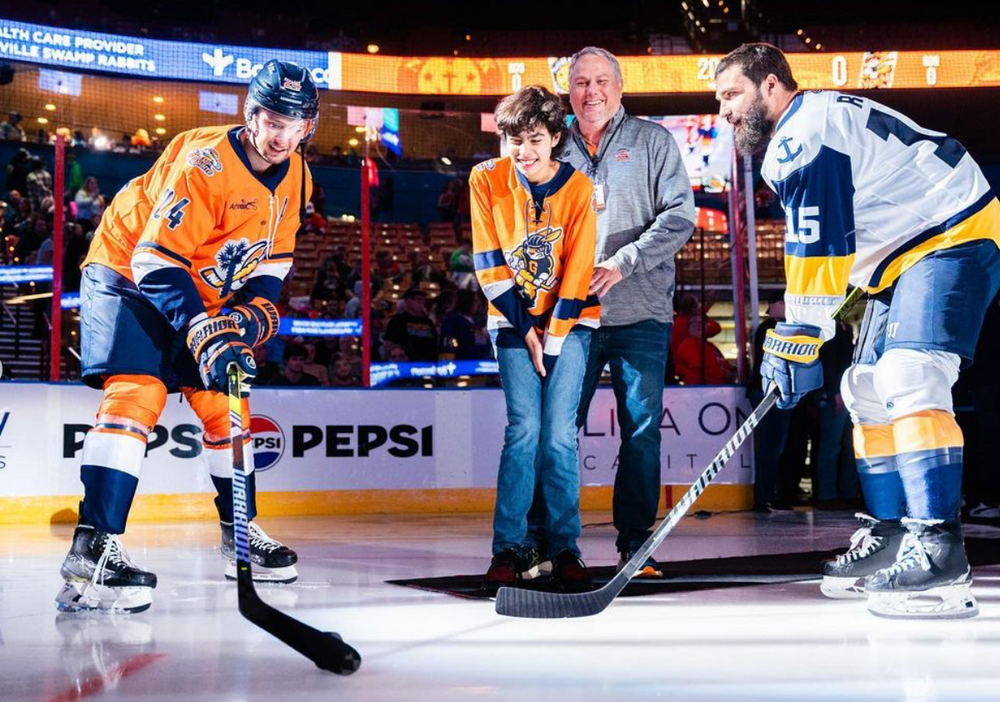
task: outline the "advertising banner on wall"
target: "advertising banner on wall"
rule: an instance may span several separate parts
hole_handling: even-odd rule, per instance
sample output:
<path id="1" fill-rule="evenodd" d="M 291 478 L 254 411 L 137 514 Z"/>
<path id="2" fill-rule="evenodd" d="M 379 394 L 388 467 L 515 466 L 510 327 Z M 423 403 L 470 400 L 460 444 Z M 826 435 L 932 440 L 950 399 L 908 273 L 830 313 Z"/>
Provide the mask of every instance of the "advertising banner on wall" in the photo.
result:
<path id="1" fill-rule="evenodd" d="M 16 21 L 0 18 L 0 58 L 88 71 L 117 73 L 136 78 L 161 78 L 196 81 L 246 84 L 267 60 L 274 58 L 293 61 L 310 69 L 313 78 L 320 86 L 336 90 L 341 88 L 340 71 L 340 54 L 323 52 L 171 41 L 59 28 Z"/>
<path id="2" fill-rule="evenodd" d="M 494 488 L 506 419 L 503 392 L 497 389 L 455 390 L 353 390 L 260 388 L 254 391 L 251 404 L 254 453 L 260 491 Z M 100 399 L 98 393 L 81 385 L 0 383 L 0 496 L 80 495 L 79 466 L 82 445 Z M 750 412 L 743 389 L 731 387 L 665 388 L 665 410 L 660 423 L 664 484 L 692 483 Z M 213 491 L 202 457 L 201 428 L 191 408 L 174 396 L 170 398 L 150 440 L 140 482 L 140 494 L 169 494 Z M 594 399 L 586 426 L 580 430 L 580 466 L 583 485 L 609 485 L 614 482 L 619 441 L 615 401 L 610 389 L 600 389 Z M 747 444 L 718 477 L 717 483 L 752 483 L 752 451 Z"/>

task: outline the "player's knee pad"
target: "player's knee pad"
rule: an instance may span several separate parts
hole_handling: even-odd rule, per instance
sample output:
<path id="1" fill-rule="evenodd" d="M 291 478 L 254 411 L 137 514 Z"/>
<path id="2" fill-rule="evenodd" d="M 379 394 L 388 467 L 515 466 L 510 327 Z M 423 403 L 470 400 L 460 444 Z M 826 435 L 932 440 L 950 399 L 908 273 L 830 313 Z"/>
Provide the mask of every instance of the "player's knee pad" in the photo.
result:
<path id="1" fill-rule="evenodd" d="M 876 362 L 873 380 L 875 390 L 890 421 L 922 412 L 938 410 L 953 414 L 951 388 L 958 378 L 961 359 L 955 354 L 939 351 L 919 349 L 890 349 Z"/>
<path id="2" fill-rule="evenodd" d="M 875 365 L 869 364 L 854 364 L 843 374 L 841 382 L 841 396 L 854 424 L 889 424 L 889 419 L 874 386 Z"/>
<path id="3" fill-rule="evenodd" d="M 233 467 L 230 435 L 231 431 L 228 398 L 225 394 L 203 390 L 196 390 L 187 388 L 182 391 L 203 426 L 203 454 L 208 464 L 210 475 L 216 478 L 232 478 Z M 252 472 L 254 468 L 251 446 L 249 404 L 245 397 L 241 402 L 242 407 L 244 434 L 244 464 L 246 472 Z"/>
<path id="4" fill-rule="evenodd" d="M 167 394 L 166 388 L 162 381 L 152 376 L 142 375 L 111 375 L 104 382 L 104 395 L 97 414 L 99 424 L 107 417 L 125 419 L 136 427 L 144 427 L 146 433 L 155 426 L 165 405 Z"/>

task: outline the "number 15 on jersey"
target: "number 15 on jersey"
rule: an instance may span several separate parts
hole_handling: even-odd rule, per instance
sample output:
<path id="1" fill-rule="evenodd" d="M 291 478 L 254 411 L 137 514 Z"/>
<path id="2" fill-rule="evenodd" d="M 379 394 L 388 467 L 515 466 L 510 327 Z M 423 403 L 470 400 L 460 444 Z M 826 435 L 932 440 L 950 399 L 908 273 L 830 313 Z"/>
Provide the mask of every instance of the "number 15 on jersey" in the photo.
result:
<path id="1" fill-rule="evenodd" d="M 803 206 L 797 208 L 790 206 L 786 209 L 786 242 L 795 243 L 806 245 L 820 241 L 820 211 L 818 206 Z"/>

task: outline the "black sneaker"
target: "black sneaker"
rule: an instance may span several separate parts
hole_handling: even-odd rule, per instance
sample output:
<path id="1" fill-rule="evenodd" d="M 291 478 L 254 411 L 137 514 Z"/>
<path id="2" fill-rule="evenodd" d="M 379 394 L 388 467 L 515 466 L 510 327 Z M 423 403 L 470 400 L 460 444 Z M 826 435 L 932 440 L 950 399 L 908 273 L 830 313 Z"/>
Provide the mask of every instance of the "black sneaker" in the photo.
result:
<path id="1" fill-rule="evenodd" d="M 592 581 L 586 566 L 578 556 L 569 550 L 563 550 L 552 559 L 552 574 L 553 578 L 569 589 L 579 589 L 583 590 L 592 588 Z"/>
<path id="2" fill-rule="evenodd" d="M 521 578 L 521 572 L 522 556 L 515 549 L 506 549 L 493 556 L 490 566 L 485 576 L 485 583 L 489 586 L 514 586 Z"/>

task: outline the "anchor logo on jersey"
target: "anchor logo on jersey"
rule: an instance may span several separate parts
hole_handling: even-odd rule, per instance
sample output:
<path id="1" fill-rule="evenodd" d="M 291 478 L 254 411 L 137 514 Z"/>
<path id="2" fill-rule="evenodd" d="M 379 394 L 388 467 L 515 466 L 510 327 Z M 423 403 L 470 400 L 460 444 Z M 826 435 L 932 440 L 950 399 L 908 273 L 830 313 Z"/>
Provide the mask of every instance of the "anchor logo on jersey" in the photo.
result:
<path id="1" fill-rule="evenodd" d="M 199 272 L 204 282 L 219 291 L 219 298 L 223 299 L 242 288 L 245 283 L 264 257 L 268 243 L 265 239 L 251 245 L 248 239 L 243 238 L 237 241 L 227 241 L 215 255 L 216 265 L 200 269 Z"/>
<path id="2" fill-rule="evenodd" d="M 802 153 L 803 148 L 800 144 L 793 153 L 787 142 L 791 142 L 791 137 L 782 137 L 778 145 L 779 148 L 784 148 L 786 156 L 777 158 L 778 163 L 783 164 L 788 163 L 794 160 Z"/>

